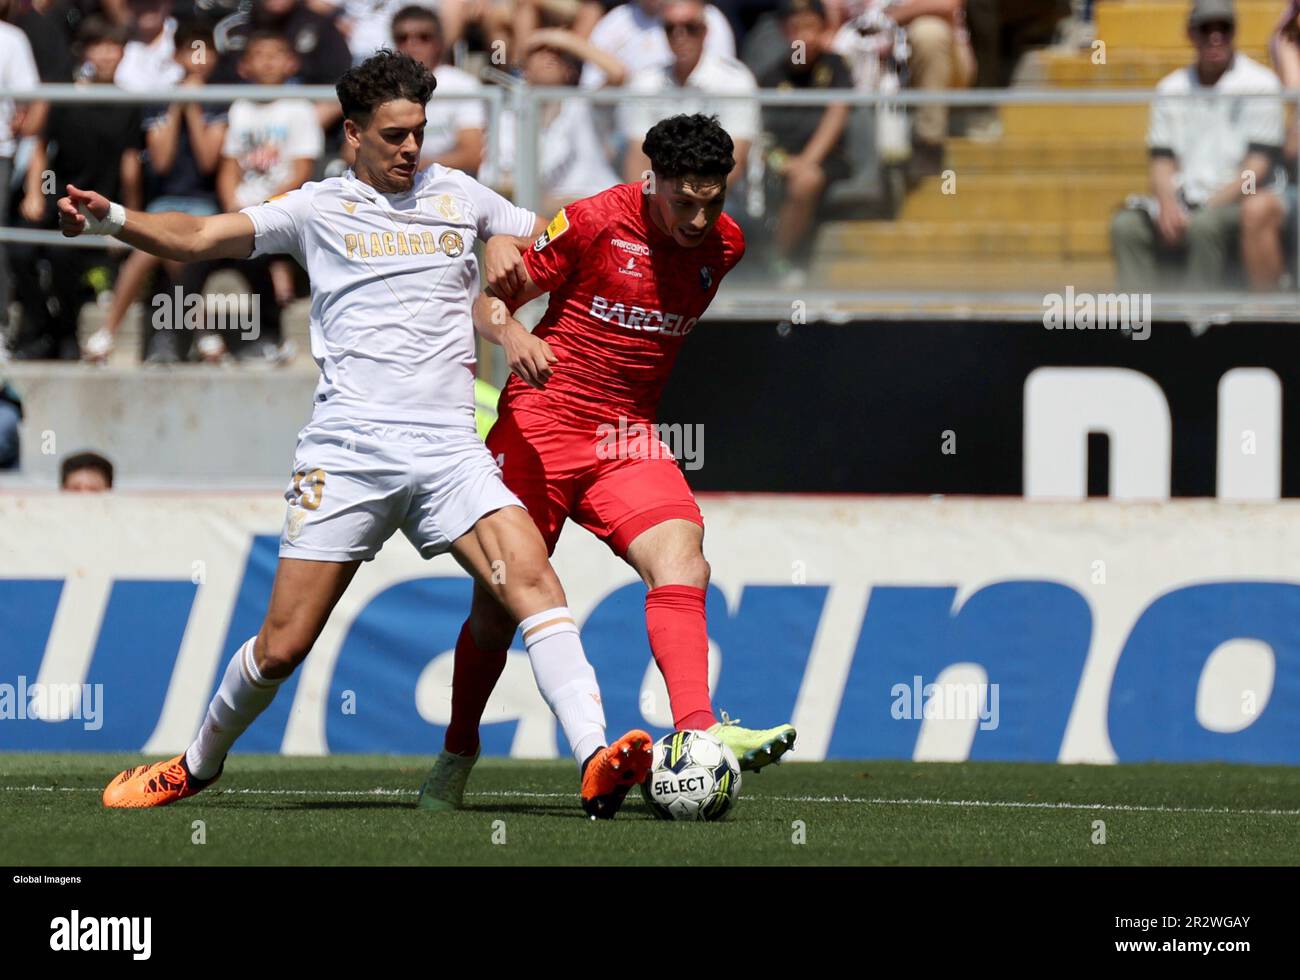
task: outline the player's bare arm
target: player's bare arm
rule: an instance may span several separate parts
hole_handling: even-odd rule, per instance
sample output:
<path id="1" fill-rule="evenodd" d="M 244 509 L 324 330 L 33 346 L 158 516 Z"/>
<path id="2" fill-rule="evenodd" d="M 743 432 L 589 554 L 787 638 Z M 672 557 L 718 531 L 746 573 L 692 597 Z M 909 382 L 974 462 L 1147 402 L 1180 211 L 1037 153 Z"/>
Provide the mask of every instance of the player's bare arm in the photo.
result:
<path id="1" fill-rule="evenodd" d="M 510 371 L 515 374 L 532 387 L 542 388 L 552 372 L 552 366 L 558 359 L 546 341 L 534 336 L 514 315 L 511 305 L 495 295 L 489 286 L 476 300 L 473 307 L 473 320 L 476 332 L 504 349 Z M 524 272 L 527 283 L 523 293 L 531 300 L 542 292 Z M 514 303 L 515 308 L 528 300 Z"/>
<path id="2" fill-rule="evenodd" d="M 136 248 L 165 259 L 188 262 L 225 258 L 246 258 L 251 254 L 254 243 L 254 225 L 247 215 L 235 213 L 198 217 L 178 212 L 147 213 L 123 208 L 98 193 L 81 189 L 69 184 L 67 196 L 60 198 L 57 205 L 60 228 L 65 237 L 76 237 L 85 234 L 108 234 Z"/>
<path id="3" fill-rule="evenodd" d="M 544 232 L 548 223 L 546 219 L 539 217 L 535 221 L 531 236 L 527 238 L 504 235 L 492 236 L 485 245 L 484 271 L 487 284 L 499 296 L 512 297 L 520 290 L 527 276 L 522 259 L 522 251 L 531 246 L 533 241 Z"/>

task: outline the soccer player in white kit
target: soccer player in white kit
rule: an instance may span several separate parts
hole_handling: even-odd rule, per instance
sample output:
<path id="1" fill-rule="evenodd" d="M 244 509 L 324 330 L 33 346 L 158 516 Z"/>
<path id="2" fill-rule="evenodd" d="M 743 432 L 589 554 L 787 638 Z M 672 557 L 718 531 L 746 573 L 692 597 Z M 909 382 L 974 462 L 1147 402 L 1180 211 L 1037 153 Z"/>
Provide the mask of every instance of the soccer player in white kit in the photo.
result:
<path id="1" fill-rule="evenodd" d="M 560 722 L 582 769 L 580 798 L 591 816 L 613 815 L 605 801 L 644 779 L 650 765 L 650 736 L 636 729 L 607 747 L 599 689 L 539 532 L 476 434 L 474 420 L 474 344 L 470 302 L 480 285 L 473 244 L 496 234 L 528 240 L 546 224 L 461 172 L 437 165 L 417 171 L 433 74 L 406 56 L 383 51 L 345 73 L 336 86 L 356 164 L 346 175 L 313 183 L 242 211 L 208 217 L 129 211 L 98 194 L 71 186 L 57 205 L 64 235 L 110 234 L 145 252 L 182 262 L 288 253 L 306 267 L 311 283 L 310 346 L 321 371 L 311 421 L 299 434 L 275 581 L 260 632 L 236 650 L 194 742 L 176 758 L 120 772 L 103 791 L 105 807 L 159 807 L 188 797 L 214 782 L 234 741 L 271 702 L 279 685 L 304 660 L 355 572 L 399 528 L 426 559 L 447 551 L 518 619 L 540 691 Z"/>

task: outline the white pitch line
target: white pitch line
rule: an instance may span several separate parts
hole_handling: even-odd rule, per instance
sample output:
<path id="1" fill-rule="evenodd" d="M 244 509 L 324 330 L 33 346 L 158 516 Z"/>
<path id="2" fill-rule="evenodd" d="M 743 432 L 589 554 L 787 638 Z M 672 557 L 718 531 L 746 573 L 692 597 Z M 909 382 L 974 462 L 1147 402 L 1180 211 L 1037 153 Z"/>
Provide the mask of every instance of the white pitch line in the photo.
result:
<path id="1" fill-rule="evenodd" d="M 746 802 L 829 803 L 892 806 L 923 806 L 1131 812 L 1225 815 L 1300 816 L 1300 809 L 1253 809 L 1203 808 L 1096 803 L 1064 803 L 970 800 L 867 798 L 841 796 L 745 796 Z M 416 796 L 418 791 L 407 789 L 376 788 L 357 790 L 275 789 L 232 788 L 212 790 L 211 795 L 357 797 L 362 796 Z M 513 791 L 467 792 L 468 797 L 510 799 L 573 799 L 573 793 Z M 94 787 L 28 786 L 0 786 L 0 792 L 102 792 Z"/>
<path id="2" fill-rule="evenodd" d="M 1300 809 L 1250 809 L 1204 808 L 1111 804 L 1091 804 L 966 800 L 855 798 L 849 797 L 772 797 L 786 802 L 853 803 L 880 805 L 911 805 L 965 807 L 1088 810 L 1201 814 L 1300 816 Z"/>

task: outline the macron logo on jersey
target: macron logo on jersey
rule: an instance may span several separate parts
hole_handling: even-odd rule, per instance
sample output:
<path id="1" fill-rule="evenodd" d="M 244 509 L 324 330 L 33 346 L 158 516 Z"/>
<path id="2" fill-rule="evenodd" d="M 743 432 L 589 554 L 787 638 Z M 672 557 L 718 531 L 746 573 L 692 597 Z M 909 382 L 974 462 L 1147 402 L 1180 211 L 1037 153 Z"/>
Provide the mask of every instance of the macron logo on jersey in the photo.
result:
<path id="1" fill-rule="evenodd" d="M 614 248 L 630 252 L 637 255 L 650 256 L 651 252 L 648 246 L 641 243 L 631 242 L 616 238 L 611 240 L 611 243 Z"/>
<path id="2" fill-rule="evenodd" d="M 593 317 L 626 329 L 659 333 L 672 336 L 683 336 L 689 333 L 698 321 L 698 317 L 685 317 L 680 314 L 645 309 L 635 305 L 627 307 L 618 302 L 612 303 L 602 296 L 593 296 L 589 311 Z"/>

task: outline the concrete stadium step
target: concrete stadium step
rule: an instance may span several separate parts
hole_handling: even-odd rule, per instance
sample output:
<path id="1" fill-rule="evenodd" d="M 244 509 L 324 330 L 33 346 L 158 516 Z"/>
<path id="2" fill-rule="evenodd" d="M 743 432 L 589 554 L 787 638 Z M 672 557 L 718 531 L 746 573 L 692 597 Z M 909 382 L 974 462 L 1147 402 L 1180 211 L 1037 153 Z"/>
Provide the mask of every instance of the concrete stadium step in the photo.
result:
<path id="1" fill-rule="evenodd" d="M 1109 48 L 1183 48 L 1187 46 L 1186 23 L 1190 5 L 1149 0 L 1128 0 L 1120 3 L 1100 3 L 1095 10 L 1096 37 L 1105 41 Z M 1284 8 L 1284 3 L 1269 0 L 1236 0 L 1236 40 L 1239 45 L 1261 47 L 1265 45 Z"/>
<path id="2" fill-rule="evenodd" d="M 1115 105 L 1006 105 L 999 108 L 999 119 L 1003 128 L 1003 138 L 1078 144 L 1083 142 L 1098 143 L 1132 140 L 1144 141 L 1148 123 L 1149 108 L 1147 104 L 1136 103 Z"/>
<path id="3" fill-rule="evenodd" d="M 1128 175 L 1072 176 L 1065 179 L 1056 175 L 1032 175 L 1026 176 L 974 174 L 957 177 L 956 193 L 944 195 L 942 177 L 927 178 L 907 198 L 899 219 L 956 222 L 978 220 L 1011 221 L 1058 221 L 1094 219 L 1105 216 L 1123 203 L 1127 195 L 1143 191 L 1146 182 L 1136 182 Z"/>
<path id="4" fill-rule="evenodd" d="M 1114 274 L 1112 260 L 1082 260 L 1067 262 L 1056 260 L 1026 260 L 1012 264 L 998 257 L 993 259 L 966 262 L 913 260 L 880 262 L 865 262 L 860 259 L 830 259 L 813 265 L 813 278 L 818 284 L 828 288 L 892 291 L 905 290 L 955 290 L 1047 293 L 1063 291 L 1067 284 L 1084 291 L 1108 291 L 1113 288 Z"/>
<path id="5" fill-rule="evenodd" d="M 1054 173 L 1072 176 L 1078 174 L 1123 174 L 1145 179 L 1147 167 L 1147 156 L 1144 139 L 1139 135 L 1128 139 L 1115 139 L 1096 143 L 1053 139 L 1005 138 L 996 142 L 981 142 L 963 138 L 953 138 L 947 143 L 948 165 L 960 175 L 986 173 Z"/>
<path id="6" fill-rule="evenodd" d="M 130 309 L 119 329 L 114 350 L 107 361 L 110 366 L 127 367 L 140 362 L 143 345 L 143 331 L 150 328 L 151 309 L 146 301 L 137 303 Z M 293 341 L 296 349 L 292 364 L 306 368 L 313 366 L 310 351 L 309 321 L 310 315 L 310 299 L 299 299 L 282 312 L 281 328 L 284 338 Z M 205 293 L 244 293 L 248 288 L 246 280 L 234 270 L 217 271 L 204 284 Z M 83 342 L 105 323 L 107 311 L 92 302 L 83 306 L 78 326 L 79 339 Z"/>
<path id="7" fill-rule="evenodd" d="M 1023 258 L 1064 260 L 1078 258 L 1103 259 L 1110 253 L 1108 220 L 1061 222 L 927 222 L 883 221 L 837 222 L 823 226 L 818 244 L 820 255 L 848 260 L 855 255 L 871 261 L 910 257 L 950 260 L 1000 256 L 1017 261 Z"/>
<path id="8" fill-rule="evenodd" d="M 1194 55 L 1191 47 L 1185 44 L 1180 47 L 1149 50 L 1115 49 L 1107 47 L 1105 64 L 1095 64 L 1089 51 L 1078 52 L 1051 50 L 1034 53 L 1041 61 L 1042 78 L 1046 87 L 1086 87 L 1151 88 L 1169 74 L 1192 63 Z M 1237 48 L 1243 54 L 1262 64 L 1270 64 L 1266 47 Z"/>

